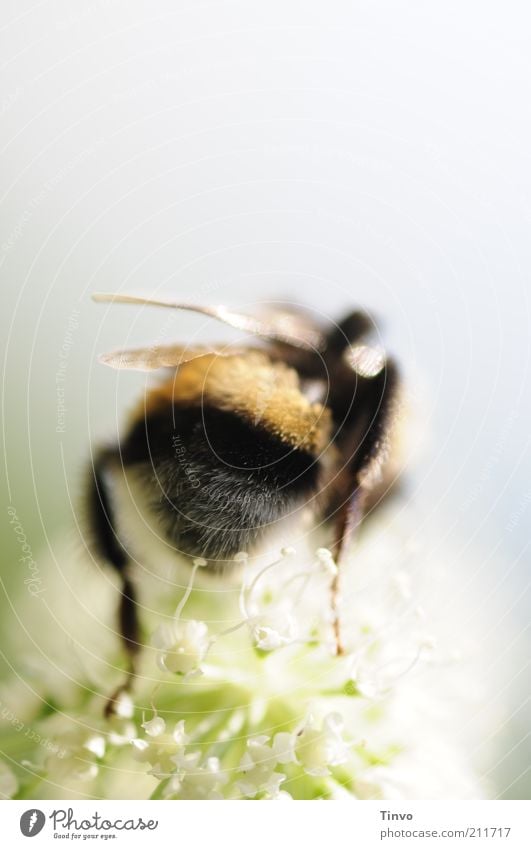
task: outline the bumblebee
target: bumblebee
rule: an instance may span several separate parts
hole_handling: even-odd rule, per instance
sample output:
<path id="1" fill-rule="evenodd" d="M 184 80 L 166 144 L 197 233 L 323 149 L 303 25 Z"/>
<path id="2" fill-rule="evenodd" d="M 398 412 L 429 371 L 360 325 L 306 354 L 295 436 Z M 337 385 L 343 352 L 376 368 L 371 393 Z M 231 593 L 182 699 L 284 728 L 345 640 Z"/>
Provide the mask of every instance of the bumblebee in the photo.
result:
<path id="1" fill-rule="evenodd" d="M 355 311 L 337 323 L 315 318 L 309 311 L 284 305 L 252 315 L 239 313 L 222 306 L 202 306 L 149 296 L 96 294 L 94 300 L 188 310 L 211 317 L 243 332 L 251 343 L 216 346 L 160 345 L 102 355 L 99 360 L 112 368 L 166 372 L 160 383 L 147 390 L 118 443 L 97 453 L 90 478 L 87 503 L 94 551 L 117 571 L 121 581 L 119 629 L 129 662 L 128 682 L 118 688 L 108 702 L 107 713 L 112 712 L 115 699 L 135 674 L 135 658 L 141 648 L 132 562 L 136 553 L 130 550 L 126 529 L 120 523 L 120 481 L 125 477 L 139 517 L 145 517 L 165 544 L 184 558 L 203 558 L 211 571 L 225 573 L 240 552 L 256 552 L 273 527 L 298 511 L 311 509 L 315 522 L 325 527 L 328 545 L 339 568 L 348 544 L 362 522 L 390 489 L 393 475 L 389 461 L 392 430 L 398 414 L 399 374 L 395 362 L 375 343 L 376 327 L 366 312 Z M 334 618 L 337 653 L 342 653 L 339 619 Z M 332 587 L 332 607 L 336 610 L 338 577 Z"/>

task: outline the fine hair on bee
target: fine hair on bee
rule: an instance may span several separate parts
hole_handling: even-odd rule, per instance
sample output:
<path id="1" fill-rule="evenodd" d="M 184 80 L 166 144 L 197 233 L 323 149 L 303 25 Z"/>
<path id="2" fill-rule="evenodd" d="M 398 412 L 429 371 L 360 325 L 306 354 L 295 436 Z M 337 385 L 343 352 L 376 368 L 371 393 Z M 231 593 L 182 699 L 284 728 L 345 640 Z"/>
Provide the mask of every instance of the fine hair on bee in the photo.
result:
<path id="1" fill-rule="evenodd" d="M 359 309 L 338 322 L 316 319 L 309 310 L 284 304 L 249 315 L 220 306 L 199 306 L 145 295 L 95 295 L 95 300 L 189 310 L 215 318 L 253 337 L 257 341 L 244 345 L 160 345 L 104 354 L 100 362 L 117 369 L 164 372 L 160 383 L 146 392 L 116 445 L 98 451 L 89 478 L 87 498 L 89 527 L 93 550 L 117 572 L 121 582 L 119 629 L 129 664 L 128 676 L 107 701 L 106 714 L 113 712 L 118 694 L 129 686 L 135 674 L 135 661 L 141 645 L 131 553 L 120 523 L 120 504 L 116 482 L 121 474 L 134 483 L 139 512 L 150 516 L 165 542 L 182 557 L 204 558 L 212 571 L 230 567 L 237 553 L 255 551 L 273 527 L 289 514 L 308 505 L 327 530 L 330 550 L 340 569 L 347 546 L 366 515 L 378 504 L 393 483 L 388 461 L 392 430 L 398 414 L 399 377 L 396 363 L 381 350 L 372 318 Z M 336 652 L 343 652 L 337 604 L 339 573 L 333 582 L 331 599 Z"/>

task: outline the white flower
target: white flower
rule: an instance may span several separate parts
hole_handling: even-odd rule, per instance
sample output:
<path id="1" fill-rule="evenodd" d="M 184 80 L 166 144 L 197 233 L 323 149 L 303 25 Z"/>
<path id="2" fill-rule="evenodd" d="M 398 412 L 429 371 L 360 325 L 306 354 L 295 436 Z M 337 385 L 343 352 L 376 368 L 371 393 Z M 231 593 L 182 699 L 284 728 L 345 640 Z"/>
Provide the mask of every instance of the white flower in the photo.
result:
<path id="1" fill-rule="evenodd" d="M 98 734 L 94 734 L 88 738 L 84 744 L 85 748 L 90 752 L 94 754 L 97 758 L 101 759 L 104 757 L 106 748 L 105 740 L 103 736 Z"/>
<path id="2" fill-rule="evenodd" d="M 153 646 L 161 650 L 158 656 L 159 666 L 164 670 L 181 675 L 189 675 L 198 671 L 209 647 L 208 627 L 204 622 L 195 620 L 175 621 L 160 626 L 154 634 L 152 640 Z"/>
<path id="3" fill-rule="evenodd" d="M 134 704 L 129 694 L 125 692 L 121 692 L 118 696 L 114 704 L 114 714 L 121 718 L 132 718 L 134 711 Z"/>
<path id="4" fill-rule="evenodd" d="M 228 782 L 228 777 L 220 768 L 219 758 L 209 756 L 203 764 L 199 764 L 200 752 L 195 752 L 187 759 L 181 757 L 175 776 L 170 781 L 167 793 L 173 798 L 194 800 L 207 799 L 223 799 L 221 788 Z"/>
<path id="5" fill-rule="evenodd" d="M 166 728 L 166 724 L 163 718 L 158 716 L 155 716 L 150 720 L 142 723 L 142 727 L 145 731 L 148 736 L 153 737 L 157 737 L 161 735 L 165 732 Z"/>
<path id="6" fill-rule="evenodd" d="M 0 797 L 5 799 L 14 797 L 18 789 L 18 782 L 16 777 L 9 766 L 4 761 L 0 761 Z"/>
<path id="7" fill-rule="evenodd" d="M 165 733 L 166 726 L 162 717 L 155 717 L 142 725 L 150 739 L 135 738 L 132 742 L 135 758 L 141 762 L 148 763 L 152 766 L 151 774 L 161 779 L 166 778 L 174 772 L 176 764 L 183 755 L 189 740 L 185 732 L 185 725 L 184 720 L 179 721 L 175 726 L 172 733 Z"/>
<path id="8" fill-rule="evenodd" d="M 284 781 L 286 776 L 274 771 L 277 761 L 276 754 L 268 743 L 269 737 L 262 735 L 248 740 L 248 747 L 239 765 L 239 769 L 243 774 L 243 778 L 239 780 L 238 787 L 244 796 L 251 798 L 264 792 L 269 798 L 276 798 L 279 792 L 280 784 Z"/>
<path id="9" fill-rule="evenodd" d="M 291 614 L 280 611 L 271 612 L 262 616 L 258 624 L 253 625 L 252 634 L 256 647 L 264 651 L 273 651 L 292 642 L 297 637 L 297 623 Z"/>
<path id="10" fill-rule="evenodd" d="M 265 651 L 271 651 L 277 649 L 286 643 L 286 642 L 280 633 L 269 627 L 265 626 L 256 626 L 254 630 L 254 637 L 257 647 Z"/>
<path id="11" fill-rule="evenodd" d="M 310 719 L 301 732 L 297 733 L 294 750 L 297 761 L 308 775 L 317 776 L 325 776 L 330 774 L 329 767 L 338 765 L 346 762 L 349 755 L 349 748 L 342 736 L 343 728 L 343 719 L 339 714 L 331 713 L 324 718 L 320 729 L 316 727 Z"/>

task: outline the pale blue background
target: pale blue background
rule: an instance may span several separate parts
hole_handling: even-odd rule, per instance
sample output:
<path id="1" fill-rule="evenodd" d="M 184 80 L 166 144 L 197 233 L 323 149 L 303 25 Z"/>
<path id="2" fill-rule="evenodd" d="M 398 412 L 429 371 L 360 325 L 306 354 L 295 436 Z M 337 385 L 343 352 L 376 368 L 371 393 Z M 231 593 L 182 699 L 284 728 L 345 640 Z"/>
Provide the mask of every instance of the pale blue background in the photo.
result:
<path id="1" fill-rule="evenodd" d="M 186 298 L 239 304 L 278 295 L 306 301 L 331 315 L 360 302 L 382 316 L 386 343 L 403 361 L 430 437 L 410 482 L 422 522 L 438 521 L 437 548 L 448 540 L 483 563 L 481 581 L 486 596 L 500 596 L 499 646 L 507 645 L 509 624 L 519 632 L 514 649 L 525 652 L 531 494 L 529 469 L 530 393 L 529 286 L 531 261 L 529 5 L 524 2 L 289 2 L 87 2 L 23 3 L 5 2 L 0 50 L 5 67 L 0 112 L 2 131 L 1 337 L 6 343 L 4 430 L 9 486 L 2 502 L 14 504 L 35 551 L 72 519 L 69 497 L 76 498 L 90 438 L 114 433 L 116 415 L 141 384 L 137 375 L 124 376 L 118 399 L 110 372 L 94 365 L 94 353 L 130 341 L 190 337 L 204 326 L 200 318 L 126 310 L 109 316 L 105 307 L 89 303 L 90 290 L 160 287 Z M 526 670 L 499 682 L 517 692 L 511 733 L 515 751 L 500 765 L 507 795 L 527 795 L 525 733 Z M 65 363 L 66 432 L 57 435 L 57 370 Z M 0 529 L 6 565 L 15 557 L 16 544 L 6 520 Z M 79 309 L 78 324 L 60 360 L 71 314 Z M 18 576 L 6 568 L 7 581 L 15 592 Z"/>

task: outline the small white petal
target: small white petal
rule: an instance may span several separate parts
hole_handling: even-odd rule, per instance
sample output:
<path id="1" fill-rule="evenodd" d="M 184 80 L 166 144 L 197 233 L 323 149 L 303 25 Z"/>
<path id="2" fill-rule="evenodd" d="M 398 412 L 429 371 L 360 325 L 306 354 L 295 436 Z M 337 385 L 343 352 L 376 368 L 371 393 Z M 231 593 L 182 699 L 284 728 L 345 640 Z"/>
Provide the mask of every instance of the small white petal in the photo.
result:
<path id="1" fill-rule="evenodd" d="M 158 716 L 154 716 L 151 720 L 142 723 L 142 727 L 145 731 L 148 736 L 153 737 L 157 737 L 163 734 L 166 728 L 166 724 L 163 718 Z"/>
<path id="2" fill-rule="evenodd" d="M 277 763 L 284 764 L 292 762 L 295 760 L 294 747 L 294 739 L 293 735 L 287 732 L 279 732 L 274 736 L 272 747 Z"/>
<path id="3" fill-rule="evenodd" d="M 147 762 L 151 761 L 149 756 L 151 751 L 148 741 L 137 738 L 132 741 L 132 745 L 134 750 L 135 758 L 142 762 Z"/>
<path id="4" fill-rule="evenodd" d="M 84 747 L 94 754 L 99 758 L 103 758 L 105 753 L 105 739 L 101 736 L 94 736 L 85 741 Z"/>
<path id="5" fill-rule="evenodd" d="M 272 651 L 282 646 L 284 642 L 280 634 L 276 631 L 266 626 L 257 626 L 254 630 L 254 637 L 257 647 L 265 651 Z"/>
<path id="6" fill-rule="evenodd" d="M 338 574 L 338 568 L 335 562 L 331 553 L 328 549 L 324 548 L 319 548 L 316 553 L 316 555 L 321 565 L 325 570 L 329 574 L 334 577 Z"/>
<path id="7" fill-rule="evenodd" d="M 185 732 L 185 720 L 180 720 L 175 726 L 173 733 L 173 738 L 176 743 L 180 745 L 184 745 L 188 743 L 189 739 Z"/>
<path id="8" fill-rule="evenodd" d="M 132 718 L 134 711 L 134 706 L 133 702 L 131 698 L 127 693 L 123 692 L 118 697 L 115 702 L 115 714 L 123 718 Z"/>

